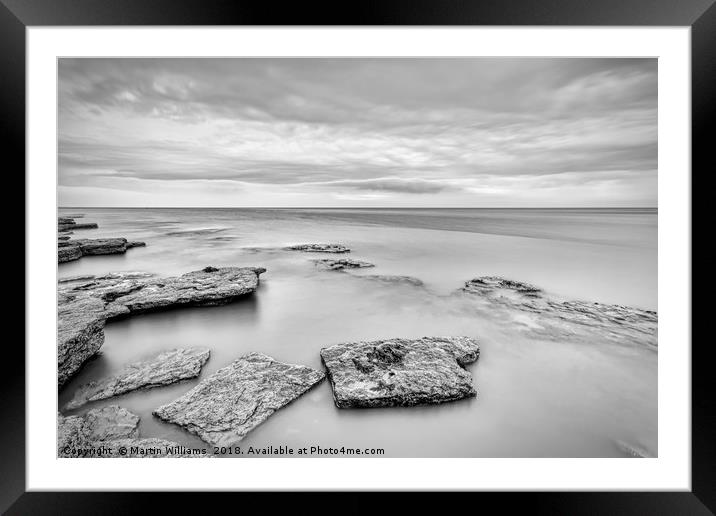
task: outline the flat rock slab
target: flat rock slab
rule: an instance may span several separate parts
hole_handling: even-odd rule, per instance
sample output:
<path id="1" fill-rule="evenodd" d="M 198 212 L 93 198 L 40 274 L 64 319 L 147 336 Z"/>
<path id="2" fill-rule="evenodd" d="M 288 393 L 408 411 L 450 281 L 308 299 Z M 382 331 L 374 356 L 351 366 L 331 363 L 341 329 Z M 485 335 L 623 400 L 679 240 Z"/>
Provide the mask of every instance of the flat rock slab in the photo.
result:
<path id="1" fill-rule="evenodd" d="M 179 425 L 212 445 L 227 445 L 238 441 L 278 410 L 303 394 L 324 379 L 324 373 L 306 366 L 283 363 L 261 353 L 251 353 L 241 357 L 204 380 L 183 396 L 173 402 L 158 408 L 153 413 L 163 420 Z"/>
<path id="2" fill-rule="evenodd" d="M 96 442 L 127 438 L 135 438 L 139 436 L 138 426 L 140 417 L 119 406 L 113 405 L 99 409 L 90 410 L 83 416 L 73 416 L 65 417 L 58 414 L 58 456 L 77 456 L 78 454 L 69 450 L 88 448 L 93 446 Z"/>
<path id="3" fill-rule="evenodd" d="M 104 326 L 106 321 L 114 318 L 145 312 L 169 309 L 181 306 L 213 306 L 229 303 L 256 290 L 259 283 L 259 277 L 266 269 L 251 267 L 227 267 L 223 268 L 207 267 L 201 270 L 174 277 L 160 278 L 152 277 L 148 278 L 137 274 L 111 275 L 76 281 L 65 281 L 58 284 L 58 383 L 61 387 L 81 366 L 87 359 L 96 353 L 104 342 Z"/>
<path id="4" fill-rule="evenodd" d="M 361 407 L 406 406 L 441 403 L 476 396 L 471 374 L 463 367 L 479 358 L 479 347 L 476 341 L 467 337 L 425 337 L 417 339 L 395 339 L 338 344 L 321 350 L 321 358 L 327 370 L 336 406 L 340 408 Z"/>
<path id="5" fill-rule="evenodd" d="M 115 299 L 114 303 L 126 307 L 131 313 L 135 313 L 158 310 L 170 307 L 183 306 L 215 306 L 229 303 L 256 290 L 259 282 L 259 275 L 265 272 L 265 268 L 249 267 L 230 267 L 218 268 L 209 266 L 199 271 L 190 272 L 176 277 L 158 279 L 147 282 Z"/>
<path id="6" fill-rule="evenodd" d="M 347 259 L 322 259 L 314 260 L 315 264 L 321 267 L 332 270 L 339 270 L 361 268 L 368 268 L 376 266 L 368 262 L 345 258 Z"/>
<path id="7" fill-rule="evenodd" d="M 340 244 L 333 244 L 314 243 L 310 244 L 303 244 L 293 245 L 285 247 L 286 250 L 309 252 L 332 253 L 340 254 L 350 252 L 349 248 Z"/>
<path id="8" fill-rule="evenodd" d="M 152 388 L 171 384 L 183 380 L 197 377 L 210 355 L 209 349 L 198 347 L 193 348 L 175 349 L 159 353 L 146 360 L 129 364 L 116 374 L 112 376 L 99 381 L 89 383 L 79 388 L 72 400 L 65 405 L 64 410 L 70 410 L 75 409 L 89 402 L 105 399 L 143 388 Z"/>
<path id="9" fill-rule="evenodd" d="M 494 276 L 483 276 L 467 281 L 460 291 L 474 296 L 487 304 L 487 308 L 493 316 L 497 316 L 497 310 L 501 308 L 525 313 L 529 323 L 526 327 L 528 331 L 537 336 L 554 340 L 573 340 L 582 335 L 599 335 L 599 337 L 623 344 L 632 343 L 646 346 L 652 349 L 657 349 L 658 314 L 654 311 L 620 305 L 576 300 L 564 300 L 551 296 L 542 289 L 531 284 Z"/>
<path id="10" fill-rule="evenodd" d="M 58 217 L 58 231 L 68 231 L 78 229 L 94 229 L 99 227 L 96 223 L 77 223 L 74 219 L 75 217 L 79 218 L 81 216 L 75 216 L 71 217 Z"/>
<path id="11" fill-rule="evenodd" d="M 73 416 L 65 417 L 58 413 L 58 449 L 57 456 L 63 458 L 77 457 L 102 458 L 150 457 L 169 456 L 183 457 L 197 456 L 176 442 L 153 438 L 140 438 L 138 427 L 140 417 L 117 405 L 112 405 L 103 408 L 90 410 L 83 416 Z"/>
<path id="12" fill-rule="evenodd" d="M 58 241 L 58 263 L 64 263 L 82 258 L 83 256 L 121 254 L 125 253 L 128 249 L 147 245 L 143 242 L 135 241 L 129 241 L 125 238 L 104 238 L 100 239 L 88 239 L 62 240 Z"/>

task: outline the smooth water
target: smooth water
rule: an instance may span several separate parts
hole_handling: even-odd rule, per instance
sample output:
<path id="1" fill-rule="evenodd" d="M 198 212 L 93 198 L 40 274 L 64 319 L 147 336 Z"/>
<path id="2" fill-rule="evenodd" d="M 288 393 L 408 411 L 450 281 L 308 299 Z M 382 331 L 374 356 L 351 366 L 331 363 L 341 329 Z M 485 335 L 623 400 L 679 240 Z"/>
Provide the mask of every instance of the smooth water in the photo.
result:
<path id="1" fill-rule="evenodd" d="M 387 457 L 587 457 L 623 456 L 619 441 L 657 453 L 657 354 L 653 347 L 604 339 L 597 333 L 586 338 L 536 337 L 517 322 L 480 307 L 471 297 L 454 293 L 468 280 L 477 276 L 496 275 L 537 285 L 556 297 L 618 304 L 657 310 L 657 212 L 651 209 L 108 209 L 66 208 L 59 215 L 85 214 L 83 221 L 99 223 L 99 230 L 77 230 L 73 238 L 120 236 L 148 243 L 123 255 L 88 257 L 59 266 L 59 277 L 120 271 L 144 271 L 171 276 L 208 266 L 264 266 L 267 270 L 255 295 L 222 307 L 177 309 L 108 323 L 102 351 L 59 393 L 60 408 L 80 385 L 116 372 L 124 365 L 165 349 L 190 346 L 209 346 L 212 355 L 198 379 L 151 390 L 143 390 L 88 405 L 68 414 L 117 403 L 140 415 L 141 437 L 161 437 L 194 447 L 203 445 L 198 438 L 151 415 L 152 410 L 179 397 L 199 381 L 248 351 L 260 351 L 280 360 L 321 368 L 319 348 L 345 341 L 432 335 L 470 335 L 481 343 L 481 359 L 469 366 L 479 397 L 436 406 L 404 408 L 336 409 L 326 381 L 269 418 L 242 441 L 242 447 L 293 446 L 383 448 Z M 352 249 L 350 257 L 376 263 L 376 268 L 345 272 L 318 269 L 310 259 L 334 256 L 275 250 L 290 243 L 343 243 Z M 410 276 L 423 280 L 424 286 L 361 277 L 374 274 Z"/>

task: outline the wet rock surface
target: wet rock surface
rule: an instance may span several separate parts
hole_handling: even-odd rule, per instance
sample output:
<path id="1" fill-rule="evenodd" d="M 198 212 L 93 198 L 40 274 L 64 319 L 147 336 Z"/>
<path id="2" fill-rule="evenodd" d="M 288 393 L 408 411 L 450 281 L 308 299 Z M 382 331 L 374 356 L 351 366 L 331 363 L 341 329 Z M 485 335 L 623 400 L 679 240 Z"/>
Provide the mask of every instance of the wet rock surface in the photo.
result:
<path id="1" fill-rule="evenodd" d="M 58 284 L 58 380 L 60 387 L 77 371 L 82 364 L 100 348 L 104 341 L 104 325 L 107 320 L 122 316 L 183 306 L 213 306 L 229 303 L 255 291 L 259 283 L 259 276 L 266 269 L 251 267 L 206 267 L 205 269 L 174 277 L 158 278 L 135 273 L 108 275 L 89 279 L 67 280 Z"/>
<path id="2" fill-rule="evenodd" d="M 424 337 L 417 339 L 392 339 L 375 341 L 342 343 L 322 349 L 320 353 L 332 387 L 335 404 L 338 408 L 365 407 L 405 406 L 441 403 L 476 396 L 471 374 L 463 367 L 467 364 L 476 361 L 479 356 L 479 347 L 476 341 L 468 337 Z"/>
<path id="3" fill-rule="evenodd" d="M 72 416 L 64 417 L 58 413 L 58 457 L 78 455 L 70 450 L 81 449 L 94 447 L 100 442 L 124 438 L 136 438 L 139 434 L 138 428 L 139 417 L 125 409 L 118 406 L 114 405 L 89 411 L 83 416 Z"/>
<path id="4" fill-rule="evenodd" d="M 76 260 L 86 256 L 98 255 L 121 254 L 125 253 L 129 249 L 135 247 L 145 246 L 145 242 L 133 241 L 128 241 L 124 238 L 104 238 L 100 239 L 87 239 L 65 240 L 58 239 L 58 263 L 63 263 Z"/>
<path id="5" fill-rule="evenodd" d="M 175 442 L 154 438 L 144 439 L 139 436 L 139 417 L 127 410 L 116 405 L 90 410 L 83 416 L 64 416 L 58 413 L 57 430 L 58 428 L 57 456 L 62 458 L 75 457 L 102 458 L 152 457 L 167 456 L 185 457 L 194 455 L 185 453 L 185 448 Z"/>
<path id="6" fill-rule="evenodd" d="M 341 254 L 350 252 L 349 248 L 340 244 L 333 244 L 313 243 L 311 244 L 299 244 L 285 247 L 286 250 L 308 252 L 331 253 Z"/>
<path id="7" fill-rule="evenodd" d="M 156 409 L 153 413 L 163 420 L 176 424 L 197 435 L 205 442 L 216 445 L 227 445 L 238 441 L 278 410 L 303 394 L 324 379 L 324 373 L 306 366 L 283 363 L 261 353 L 248 353 L 201 382 L 197 386 L 175 401 Z"/>
<path id="8" fill-rule="evenodd" d="M 376 266 L 371 263 L 363 261 L 345 258 L 340 259 L 320 259 L 314 260 L 315 264 L 320 267 L 331 270 L 339 270 L 361 268 L 368 268 Z"/>
<path id="9" fill-rule="evenodd" d="M 194 348 L 177 349 L 161 352 L 145 360 L 133 363 L 126 366 L 118 373 L 110 377 L 81 386 L 72 399 L 63 409 L 67 410 L 75 409 L 89 402 L 105 399 L 143 388 L 152 388 L 170 384 L 183 380 L 197 377 L 210 355 L 209 349 L 196 347 Z"/>
<path id="10" fill-rule="evenodd" d="M 58 231 L 61 232 L 71 231 L 79 229 L 94 229 L 99 227 L 96 223 L 77 223 L 74 218 L 79 218 L 79 216 L 74 217 L 58 217 Z"/>
<path id="11" fill-rule="evenodd" d="M 657 348 L 658 314 L 654 311 L 620 305 L 574 300 L 561 300 L 550 296 L 541 289 L 529 284 L 498 277 L 489 276 L 476 278 L 467 282 L 461 291 L 477 297 L 488 304 L 489 309 L 494 310 L 501 307 L 521 311 L 526 315 L 519 323 L 536 336 L 562 340 L 577 339 L 584 333 L 598 334 L 602 338 L 613 342 L 645 345 L 653 349 Z M 497 316 L 497 311 L 490 312 Z"/>
<path id="12" fill-rule="evenodd" d="M 473 279 L 467 282 L 463 288 L 464 291 L 473 293 L 484 294 L 496 294 L 502 291 L 513 292 L 528 296 L 536 296 L 542 293 L 541 289 L 533 285 L 526 283 L 493 276 L 485 276 Z"/>

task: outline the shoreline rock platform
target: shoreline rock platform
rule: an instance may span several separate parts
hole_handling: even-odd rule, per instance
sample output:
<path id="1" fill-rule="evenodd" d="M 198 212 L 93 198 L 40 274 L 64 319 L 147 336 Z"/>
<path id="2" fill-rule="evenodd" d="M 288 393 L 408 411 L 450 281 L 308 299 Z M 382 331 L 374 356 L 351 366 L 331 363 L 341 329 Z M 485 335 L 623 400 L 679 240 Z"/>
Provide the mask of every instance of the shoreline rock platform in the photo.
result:
<path id="1" fill-rule="evenodd" d="M 361 268 L 366 268 L 375 267 L 374 264 L 364 261 L 345 258 L 339 259 L 319 259 L 313 260 L 316 265 L 331 270 L 339 270 Z"/>
<path id="2" fill-rule="evenodd" d="M 156 438 L 140 438 L 138 426 L 140 417 L 117 405 L 111 405 L 106 407 L 91 410 L 82 416 L 65 416 L 58 414 L 57 428 L 58 432 L 57 449 L 57 457 L 62 458 L 76 457 L 99 458 L 167 457 L 196 457 L 197 454 L 187 453 L 188 449 L 175 442 Z"/>
<path id="3" fill-rule="evenodd" d="M 156 409 L 153 414 L 163 420 L 180 426 L 212 445 L 228 445 L 239 441 L 278 410 L 302 395 L 325 378 L 325 373 L 306 366 L 283 363 L 261 353 L 248 353 L 216 372 L 177 400 Z"/>
<path id="4" fill-rule="evenodd" d="M 85 256 L 117 254 L 123 254 L 129 249 L 135 247 L 145 246 L 146 244 L 140 241 L 129 241 L 125 238 L 78 239 L 75 240 L 65 239 L 58 237 L 58 263 L 65 263 L 71 261 L 77 260 Z"/>
<path id="5" fill-rule="evenodd" d="M 478 395 L 472 383 L 472 375 L 465 369 L 466 365 L 477 360 L 480 352 L 478 344 L 473 338 L 462 337 L 425 337 L 417 339 L 404 339 L 400 338 L 372 341 L 342 343 L 321 349 L 320 354 L 333 390 L 334 403 L 339 408 L 406 406 L 442 403 Z"/>
<path id="6" fill-rule="evenodd" d="M 127 393 L 138 389 L 159 387 L 172 384 L 183 380 L 197 377 L 210 356 L 209 348 L 195 347 L 193 348 L 175 349 L 158 353 L 145 360 L 129 364 L 113 376 L 81 386 L 75 394 L 72 400 L 65 405 L 64 410 L 70 410 L 75 409 L 87 403 L 101 400 Z"/>
<path id="7" fill-rule="evenodd" d="M 74 216 L 72 217 L 58 217 L 58 231 L 61 232 L 71 231 L 79 229 L 94 229 L 98 228 L 98 223 L 77 223 L 74 218 L 79 218 L 79 216 Z"/>
<path id="8" fill-rule="evenodd" d="M 167 309 L 183 306 L 215 306 L 229 303 L 258 289 L 260 275 L 266 271 L 262 267 L 207 267 L 201 270 L 190 272 L 177 277 L 154 278 L 135 274 L 106 276 L 87 280 L 67 281 L 58 283 L 58 386 L 60 387 L 77 372 L 84 362 L 98 351 L 104 342 L 104 324 L 109 320 L 134 314 Z"/>
<path id="9" fill-rule="evenodd" d="M 350 248 L 340 244 L 309 243 L 311 244 L 300 244 L 288 246 L 284 248 L 285 250 L 306 252 L 327 253 L 341 254 L 350 252 Z"/>
<path id="10" fill-rule="evenodd" d="M 496 308 L 500 306 L 535 315 L 535 327 L 530 330 L 536 334 L 553 338 L 574 338 L 579 334 L 586 332 L 597 332 L 605 339 L 620 343 L 630 342 L 644 344 L 653 349 L 657 348 L 658 314 L 654 311 L 613 304 L 575 300 L 562 300 L 551 297 L 540 288 L 530 284 L 493 276 L 484 276 L 470 280 L 461 288 L 461 292 L 471 295 L 476 295 Z"/>

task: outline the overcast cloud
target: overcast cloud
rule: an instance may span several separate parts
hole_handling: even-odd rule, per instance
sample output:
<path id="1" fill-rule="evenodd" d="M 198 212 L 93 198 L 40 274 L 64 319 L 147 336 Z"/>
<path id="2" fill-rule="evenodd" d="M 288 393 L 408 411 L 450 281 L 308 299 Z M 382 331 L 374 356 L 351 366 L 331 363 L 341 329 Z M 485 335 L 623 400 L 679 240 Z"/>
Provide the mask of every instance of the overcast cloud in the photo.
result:
<path id="1" fill-rule="evenodd" d="M 447 58 L 443 59 L 61 59 L 59 66 L 59 202 L 63 206 L 657 206 L 657 63 L 655 59 L 543 59 Z"/>

